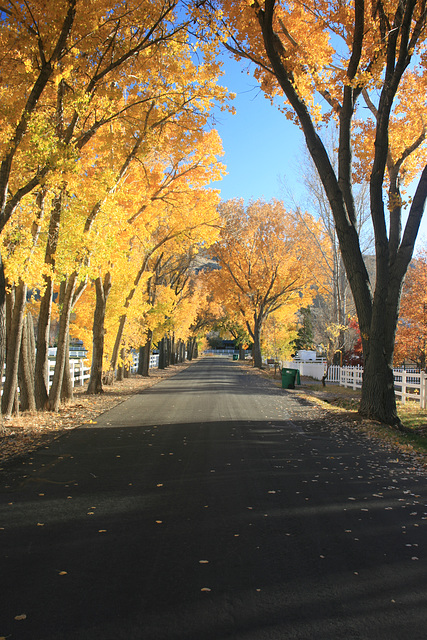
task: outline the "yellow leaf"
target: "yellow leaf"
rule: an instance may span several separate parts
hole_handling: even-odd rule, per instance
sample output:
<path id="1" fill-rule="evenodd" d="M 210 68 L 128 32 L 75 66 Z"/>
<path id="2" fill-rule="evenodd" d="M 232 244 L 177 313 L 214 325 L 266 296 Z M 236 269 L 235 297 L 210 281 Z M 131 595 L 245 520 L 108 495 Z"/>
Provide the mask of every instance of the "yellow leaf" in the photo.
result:
<path id="1" fill-rule="evenodd" d="M 65 571 L 60 571 L 59 574 L 60 576 L 67 575 L 67 572 Z"/>
<path id="2" fill-rule="evenodd" d="M 22 614 L 15 616 L 15 618 L 14 619 L 18 621 L 23 620 L 25 620 L 27 618 L 26 614 Z"/>

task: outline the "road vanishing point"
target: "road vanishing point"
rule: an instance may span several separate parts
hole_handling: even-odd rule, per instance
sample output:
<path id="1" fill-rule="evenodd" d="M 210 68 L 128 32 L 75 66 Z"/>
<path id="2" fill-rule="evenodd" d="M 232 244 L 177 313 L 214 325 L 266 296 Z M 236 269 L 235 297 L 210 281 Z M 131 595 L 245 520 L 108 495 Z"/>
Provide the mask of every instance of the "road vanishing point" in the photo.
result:
<path id="1" fill-rule="evenodd" d="M 0 638 L 15 640 L 416 640 L 427 639 L 427 473 L 412 461 L 349 426 L 331 424 L 318 407 L 227 358 L 206 357 L 98 417 L 96 424 L 80 426 L 27 456 L 4 465 L 0 477 L 0 553 L 1 561 Z"/>

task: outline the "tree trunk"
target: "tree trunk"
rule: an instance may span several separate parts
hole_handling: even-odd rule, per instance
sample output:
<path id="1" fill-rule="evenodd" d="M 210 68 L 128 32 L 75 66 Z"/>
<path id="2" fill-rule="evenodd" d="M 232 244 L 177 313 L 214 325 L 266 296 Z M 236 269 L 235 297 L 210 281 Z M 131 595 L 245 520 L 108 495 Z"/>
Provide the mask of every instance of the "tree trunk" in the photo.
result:
<path id="1" fill-rule="evenodd" d="M 159 342 L 158 346 L 159 350 L 159 354 L 158 367 L 160 369 L 164 369 L 165 367 L 165 351 L 164 338 L 162 338 Z"/>
<path id="2" fill-rule="evenodd" d="M 53 280 L 49 275 L 46 279 L 46 288 L 41 300 L 38 323 L 37 338 L 37 346 L 35 370 L 35 393 L 37 409 L 42 410 L 46 408 L 48 400 L 48 352 L 52 301 L 53 287 Z"/>
<path id="3" fill-rule="evenodd" d="M 197 338 L 193 336 L 188 339 L 187 350 L 187 359 L 188 361 L 192 361 L 194 357 L 195 351 L 196 339 Z"/>
<path id="4" fill-rule="evenodd" d="M 100 276 L 95 280 L 96 298 L 96 304 L 93 323 L 93 352 L 91 370 L 87 393 L 92 394 L 96 394 L 103 393 L 102 379 L 104 346 L 105 326 L 104 327 L 107 300 L 112 286 L 111 273 L 106 273 L 103 283 Z"/>
<path id="5" fill-rule="evenodd" d="M 149 377 L 149 370 L 151 350 L 152 338 L 152 331 L 148 328 L 146 342 L 144 346 L 140 348 L 139 357 L 138 374 L 145 377 Z"/>
<path id="6" fill-rule="evenodd" d="M 244 361 L 245 359 L 245 351 L 242 345 L 240 343 L 239 348 L 239 359 L 240 361 Z"/>
<path id="7" fill-rule="evenodd" d="M 6 292 L 4 268 L 1 253 L 0 254 L 0 390 L 2 387 L 3 372 L 6 355 Z"/>
<path id="8" fill-rule="evenodd" d="M 71 376 L 70 365 L 70 356 L 69 358 L 70 349 L 69 332 L 68 330 L 65 341 L 66 342 L 65 351 L 65 359 L 63 375 L 61 388 L 60 397 L 61 402 L 67 403 L 72 401 L 74 396 L 74 381 Z"/>
<path id="9" fill-rule="evenodd" d="M 77 283 L 77 273 L 73 273 L 70 277 L 66 286 L 60 319 L 56 360 L 54 374 L 51 388 L 49 393 L 47 409 L 58 412 L 61 398 L 61 392 L 65 365 L 69 360 L 69 353 L 66 353 L 67 341 L 69 330 L 70 315 L 75 291 Z"/>
<path id="10" fill-rule="evenodd" d="M 29 411 L 36 412 L 36 407 L 34 389 L 35 346 L 34 333 L 34 327 L 32 315 L 28 312 L 25 317 L 23 327 L 21 343 L 18 377 L 20 392 L 20 406 L 22 411 Z"/>
<path id="11" fill-rule="evenodd" d="M 35 391 L 37 408 L 42 410 L 47 408 L 49 400 L 48 359 L 48 351 L 54 279 L 54 275 L 44 276 L 46 287 L 40 303 L 37 338 L 37 347 L 35 373 Z M 58 244 L 62 207 L 63 192 L 53 198 L 48 234 L 45 257 L 45 264 L 50 266 L 54 273 L 55 268 L 55 256 Z"/>
<path id="12" fill-rule="evenodd" d="M 18 372 L 22 333 L 25 311 L 27 287 L 21 280 L 19 284 L 15 289 L 15 297 L 13 306 L 11 310 L 10 324 L 7 339 L 6 374 L 3 390 L 2 403 L 2 411 L 5 416 L 10 416 L 16 401 L 16 394 L 18 386 Z"/>
<path id="13" fill-rule="evenodd" d="M 253 341 L 253 346 L 252 350 L 253 362 L 254 367 L 262 369 L 262 359 L 260 339 L 261 335 L 261 325 L 257 319 L 255 319 L 253 330 L 247 322 L 247 327 Z"/>
<path id="14" fill-rule="evenodd" d="M 175 337 L 174 333 L 173 333 L 170 339 L 170 364 L 175 366 L 176 362 L 176 352 Z"/>
<path id="15" fill-rule="evenodd" d="M 125 368 L 124 364 L 125 354 L 125 350 L 123 346 L 120 352 L 121 363 L 117 368 L 117 373 L 116 380 L 120 382 L 124 380 L 125 376 Z"/>
<path id="16" fill-rule="evenodd" d="M 398 417 L 394 389 L 393 362 L 393 353 L 401 286 L 392 279 L 389 269 L 378 272 L 373 305 L 371 328 L 368 340 L 363 340 L 364 369 L 361 401 L 359 409 L 360 414 L 369 418 L 376 419 L 398 428 L 402 426 Z"/>

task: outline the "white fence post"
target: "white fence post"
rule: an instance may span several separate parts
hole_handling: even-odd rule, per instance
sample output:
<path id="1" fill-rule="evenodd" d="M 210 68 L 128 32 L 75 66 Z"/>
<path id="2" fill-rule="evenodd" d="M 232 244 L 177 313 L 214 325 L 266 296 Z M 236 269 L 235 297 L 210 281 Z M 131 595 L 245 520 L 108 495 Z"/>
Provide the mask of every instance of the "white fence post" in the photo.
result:
<path id="1" fill-rule="evenodd" d="M 422 409 L 426 409 L 427 405 L 427 391 L 426 387 L 427 381 L 427 374 L 424 372 L 420 372 L 420 405 Z"/>

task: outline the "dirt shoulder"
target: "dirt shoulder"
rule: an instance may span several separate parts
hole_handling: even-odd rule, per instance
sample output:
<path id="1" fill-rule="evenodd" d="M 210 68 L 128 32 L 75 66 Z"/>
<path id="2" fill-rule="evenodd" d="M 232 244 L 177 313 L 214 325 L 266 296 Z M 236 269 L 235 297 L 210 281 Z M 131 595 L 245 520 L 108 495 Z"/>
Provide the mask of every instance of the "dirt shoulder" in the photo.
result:
<path id="1" fill-rule="evenodd" d="M 356 429 L 370 438 L 387 446 L 391 446 L 404 455 L 410 456 L 414 463 L 427 467 L 427 411 L 419 409 L 417 404 L 413 403 L 404 404 L 398 403 L 398 409 L 399 415 L 405 425 L 410 427 L 410 433 L 402 433 L 382 423 L 364 418 L 357 411 L 361 394 L 360 390 L 345 388 L 333 383 L 327 383 L 324 388 L 320 382 L 308 377 L 301 377 L 301 384 L 294 389 L 283 390 L 284 393 L 290 393 L 322 409 L 322 416 L 333 425 L 340 425 Z M 278 373 L 274 378 L 274 370 L 261 370 L 257 373 L 270 380 L 274 386 L 281 387 L 281 378 Z M 246 368 L 246 364 L 241 365 Z"/>

